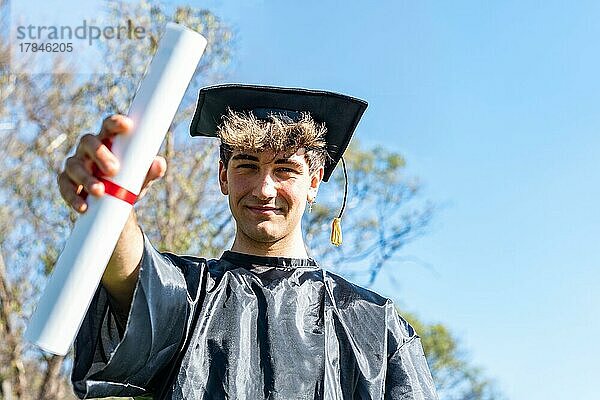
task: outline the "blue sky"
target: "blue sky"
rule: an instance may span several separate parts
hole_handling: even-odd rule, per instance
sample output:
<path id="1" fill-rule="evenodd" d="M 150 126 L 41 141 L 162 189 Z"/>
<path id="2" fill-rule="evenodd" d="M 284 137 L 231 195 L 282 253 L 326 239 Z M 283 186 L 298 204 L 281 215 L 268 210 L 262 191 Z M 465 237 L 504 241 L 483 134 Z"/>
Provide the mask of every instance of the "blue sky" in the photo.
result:
<path id="1" fill-rule="evenodd" d="M 598 372 L 600 323 L 596 315 L 600 305 L 598 244 L 600 236 L 600 186 L 599 149 L 600 113 L 599 2 L 519 1 L 489 2 L 469 1 L 381 1 L 377 2 L 339 1 L 188 1 L 191 5 L 210 8 L 238 31 L 237 51 L 228 81 L 311 87 L 339 91 L 369 100 L 370 104 L 356 135 L 366 145 L 383 145 L 406 156 L 409 174 L 420 177 L 424 197 L 441 205 L 427 235 L 404 248 L 403 255 L 420 262 L 396 262 L 385 268 L 374 287 L 426 321 L 446 323 L 469 352 L 474 363 L 483 367 L 510 399 L 593 399 L 597 391 L 592 383 Z"/>
<path id="2" fill-rule="evenodd" d="M 375 287 L 428 322 L 442 321 L 453 330 L 476 364 L 481 365 L 511 399 L 592 399 L 597 391 L 592 383 L 598 369 L 600 323 L 596 317 L 600 302 L 597 246 L 600 235 L 600 169 L 597 165 L 600 146 L 599 27 L 600 3 L 547 1 L 469 2 L 376 2 L 298 2 L 213 2 L 215 12 L 232 22 L 239 30 L 239 54 L 230 78 L 235 81 L 314 87 L 336 90 L 367 99 L 370 105 L 356 135 L 366 145 L 384 145 L 406 156 L 409 172 L 421 179 L 424 197 L 438 203 L 441 208 L 427 235 L 406 247 L 402 255 L 420 262 L 397 262 L 385 269 Z"/>

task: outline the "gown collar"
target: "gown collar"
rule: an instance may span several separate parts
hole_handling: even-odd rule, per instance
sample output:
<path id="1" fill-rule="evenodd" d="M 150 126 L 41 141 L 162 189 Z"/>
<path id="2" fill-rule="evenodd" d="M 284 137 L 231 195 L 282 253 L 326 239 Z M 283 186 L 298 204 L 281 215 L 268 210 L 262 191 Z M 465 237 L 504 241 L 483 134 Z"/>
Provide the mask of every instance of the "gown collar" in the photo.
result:
<path id="1" fill-rule="evenodd" d="M 232 264 L 245 268 L 250 268 L 259 266 L 268 267 L 292 268 L 303 267 L 318 267 L 317 261 L 311 258 L 295 258 L 281 257 L 259 256 L 230 251 L 225 251 L 222 256 L 221 259 L 225 260 Z"/>

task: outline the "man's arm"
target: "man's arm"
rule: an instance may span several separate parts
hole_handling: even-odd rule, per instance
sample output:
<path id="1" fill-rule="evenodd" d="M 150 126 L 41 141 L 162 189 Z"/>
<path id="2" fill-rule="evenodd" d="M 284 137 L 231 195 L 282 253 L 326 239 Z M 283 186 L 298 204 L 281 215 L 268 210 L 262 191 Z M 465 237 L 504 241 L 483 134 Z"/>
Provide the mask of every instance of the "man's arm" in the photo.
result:
<path id="1" fill-rule="evenodd" d="M 142 257 L 143 247 L 143 236 L 138 224 L 133 208 L 122 232 L 104 273 L 101 282 L 116 303 L 119 308 L 120 315 L 126 318 L 130 307 L 139 272 L 139 265 Z"/>
<path id="2" fill-rule="evenodd" d="M 98 197 L 105 195 L 104 186 L 93 174 L 94 165 L 105 176 L 109 177 L 117 174 L 120 166 L 116 156 L 101 142 L 106 139 L 111 139 L 117 135 L 131 133 L 133 125 L 130 119 L 121 115 L 114 115 L 105 119 L 98 135 L 87 134 L 81 138 L 74 155 L 66 160 L 65 169 L 58 175 L 58 183 L 61 195 L 66 202 L 77 212 L 82 213 L 88 209 L 85 197 L 85 192 Z M 121 234 L 102 279 L 103 285 L 125 315 L 129 308 L 138 276 L 138 267 L 143 253 L 143 236 L 137 222 L 133 208 Z M 144 194 L 151 183 L 163 176 L 166 170 L 166 161 L 161 157 L 157 156 L 149 170 L 138 199 Z"/>

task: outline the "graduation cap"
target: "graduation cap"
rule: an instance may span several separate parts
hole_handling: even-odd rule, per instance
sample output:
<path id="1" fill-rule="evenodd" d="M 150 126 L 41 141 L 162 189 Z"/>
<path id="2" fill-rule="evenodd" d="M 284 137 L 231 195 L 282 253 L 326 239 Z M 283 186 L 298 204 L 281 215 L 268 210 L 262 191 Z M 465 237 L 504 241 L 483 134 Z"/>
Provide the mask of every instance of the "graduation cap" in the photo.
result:
<path id="1" fill-rule="evenodd" d="M 327 91 L 267 86 L 235 84 L 225 84 L 206 87 L 200 90 L 197 107 L 190 128 L 191 136 L 217 137 L 217 129 L 223 122 L 223 117 L 231 110 L 235 112 L 252 112 L 257 119 L 268 120 L 271 115 L 277 115 L 292 121 L 298 121 L 303 113 L 308 113 L 318 123 L 323 123 L 327 130 L 325 139 L 329 156 L 325 163 L 323 181 L 327 182 L 338 162 L 342 160 L 346 182 L 344 201 L 339 216 L 334 221 L 334 232 L 339 234 L 339 240 L 332 235 L 332 243 L 341 243 L 340 219 L 345 206 L 347 187 L 347 179 L 345 165 L 342 156 L 347 147 L 359 121 L 367 106 L 366 101 L 342 94 Z"/>

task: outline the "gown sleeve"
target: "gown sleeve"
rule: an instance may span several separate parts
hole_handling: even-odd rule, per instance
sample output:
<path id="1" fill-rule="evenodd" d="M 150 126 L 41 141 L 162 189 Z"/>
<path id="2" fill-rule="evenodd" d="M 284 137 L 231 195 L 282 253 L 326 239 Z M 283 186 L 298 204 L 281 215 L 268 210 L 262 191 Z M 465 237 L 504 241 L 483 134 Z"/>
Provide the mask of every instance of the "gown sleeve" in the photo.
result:
<path id="1" fill-rule="evenodd" d="M 387 329 L 388 333 L 387 342 L 388 347 L 387 370 L 385 384 L 385 399 L 420 400 L 439 400 L 430 370 L 426 360 L 420 339 L 410 324 L 400 317 L 391 301 L 386 309 Z"/>
<path id="2" fill-rule="evenodd" d="M 71 379 L 75 393 L 80 398 L 87 398 L 117 396 L 138 396 L 152 392 L 155 380 L 175 356 L 184 338 L 188 318 L 191 312 L 191 302 L 189 298 L 189 286 L 191 281 L 185 260 L 159 253 L 150 243 L 144 234 L 144 248 L 140 265 L 139 276 L 126 324 L 121 323 L 122 318 L 113 306 L 109 295 L 101 285 L 95 294 L 75 341 L 75 353 Z"/>
<path id="3" fill-rule="evenodd" d="M 412 400 L 438 400 L 435 386 L 422 347 L 419 337 L 410 324 L 401 317 L 392 301 L 364 288 L 357 286 L 334 274 L 326 273 L 324 280 L 327 288 L 325 317 L 327 358 L 326 378 L 329 395 L 325 398 L 336 399 L 345 398 L 359 399 Z"/>

